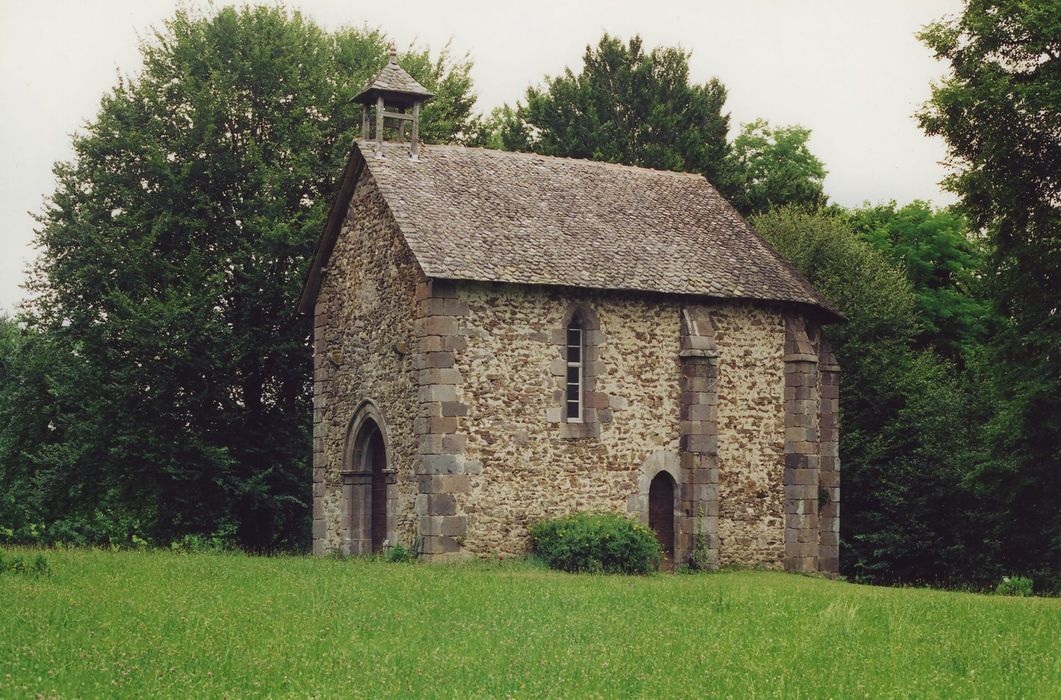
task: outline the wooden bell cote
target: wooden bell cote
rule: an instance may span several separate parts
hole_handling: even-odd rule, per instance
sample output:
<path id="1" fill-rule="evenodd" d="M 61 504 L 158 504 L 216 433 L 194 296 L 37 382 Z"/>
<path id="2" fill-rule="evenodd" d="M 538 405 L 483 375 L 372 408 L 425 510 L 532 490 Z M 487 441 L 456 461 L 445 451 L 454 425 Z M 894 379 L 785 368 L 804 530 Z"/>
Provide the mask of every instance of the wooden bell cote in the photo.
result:
<path id="1" fill-rule="evenodd" d="M 389 62 L 353 100 L 364 105 L 361 139 L 370 140 L 374 134 L 376 144 L 374 149 L 376 157 L 383 157 L 383 145 L 386 127 L 391 127 L 399 142 L 408 140 L 411 158 L 418 157 L 420 106 L 434 96 L 398 65 L 396 49 L 392 43 L 389 50 Z"/>

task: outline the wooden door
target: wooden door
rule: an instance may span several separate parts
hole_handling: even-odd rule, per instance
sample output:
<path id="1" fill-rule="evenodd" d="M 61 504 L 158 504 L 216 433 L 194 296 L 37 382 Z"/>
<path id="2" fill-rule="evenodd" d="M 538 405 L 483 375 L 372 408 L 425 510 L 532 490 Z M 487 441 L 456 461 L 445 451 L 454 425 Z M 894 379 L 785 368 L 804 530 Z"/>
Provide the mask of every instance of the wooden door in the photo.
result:
<path id="1" fill-rule="evenodd" d="M 373 553 L 380 552 L 387 537 L 387 469 L 385 446 L 378 428 L 372 437 L 369 447 L 372 472 L 371 481 L 371 545 Z"/>
<path id="2" fill-rule="evenodd" d="M 649 498 L 649 525 L 655 532 L 663 553 L 662 569 L 667 570 L 673 570 L 675 537 L 674 516 L 674 492 L 675 484 L 673 478 L 666 472 L 660 472 L 653 479 L 650 485 Z"/>

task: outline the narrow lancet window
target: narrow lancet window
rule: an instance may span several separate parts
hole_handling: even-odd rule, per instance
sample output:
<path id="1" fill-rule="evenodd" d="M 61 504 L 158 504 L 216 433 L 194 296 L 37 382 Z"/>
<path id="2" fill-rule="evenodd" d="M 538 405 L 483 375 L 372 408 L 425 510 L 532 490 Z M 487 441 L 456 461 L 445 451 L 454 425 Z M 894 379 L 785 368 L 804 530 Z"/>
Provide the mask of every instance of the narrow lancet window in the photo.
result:
<path id="1" fill-rule="evenodd" d="M 566 387 L 566 419 L 570 422 L 582 422 L 582 406 L 584 377 L 583 324 L 579 315 L 575 314 L 566 330 L 567 340 L 566 354 L 567 362 Z"/>

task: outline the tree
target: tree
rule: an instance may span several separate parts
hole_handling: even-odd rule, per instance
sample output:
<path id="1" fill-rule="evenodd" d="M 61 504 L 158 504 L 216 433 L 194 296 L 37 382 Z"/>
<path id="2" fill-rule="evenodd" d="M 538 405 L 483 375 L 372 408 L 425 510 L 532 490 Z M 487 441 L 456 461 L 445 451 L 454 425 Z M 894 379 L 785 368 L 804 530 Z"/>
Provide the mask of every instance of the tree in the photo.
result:
<path id="1" fill-rule="evenodd" d="M 772 128 L 766 120 L 759 119 L 743 126 L 740 135 L 734 140 L 730 156 L 731 162 L 733 205 L 745 215 L 762 213 L 772 208 L 788 205 L 796 205 L 812 208 L 824 206 L 827 200 L 823 190 L 823 180 L 826 174 L 825 166 L 809 149 L 807 143 L 812 131 L 798 125 Z"/>
<path id="2" fill-rule="evenodd" d="M 0 427 L 0 498 L 0 542 L 26 538 L 25 530 L 39 525 L 41 508 L 40 488 L 35 486 L 33 476 L 35 471 L 29 462 L 31 453 L 49 442 L 49 425 L 55 416 L 46 385 L 46 370 L 49 364 L 50 354 L 37 336 L 6 315 L 0 315 Z"/>
<path id="3" fill-rule="evenodd" d="M 845 574 L 880 583 L 923 581 L 982 581 L 987 569 L 982 565 L 996 553 L 984 544 L 975 499 L 962 484 L 977 445 L 969 417 L 976 404 L 960 374 L 932 351 L 917 350 L 913 343 L 920 333 L 915 292 L 900 268 L 856 235 L 843 215 L 784 207 L 753 218 L 754 227 L 845 314 L 848 322 L 825 328 L 844 372 L 841 405 L 840 453 L 842 466 L 841 568 Z"/>
<path id="4" fill-rule="evenodd" d="M 58 188 L 41 216 L 38 242 L 42 251 L 32 283 L 34 324 L 62 353 L 48 385 L 62 411 L 54 417 L 52 440 L 31 455 L 36 475 L 47 473 L 59 481 L 49 492 L 67 494 L 44 510 L 51 522 L 84 532 L 90 522 L 127 523 L 142 537 L 162 542 L 185 533 L 230 533 L 247 547 L 302 546 L 307 541 L 310 439 L 310 324 L 294 310 L 305 270 L 360 120 L 360 107 L 350 100 L 386 60 L 387 45 L 379 31 L 346 29 L 330 34 L 298 15 L 273 7 L 221 9 L 209 18 L 180 11 L 142 49 L 145 67 L 137 79 L 124 79 L 103 99 L 98 115 L 74 141 L 75 161 L 57 165 Z M 459 138 L 472 127 L 469 64 L 415 49 L 401 57 L 404 67 L 437 96 L 424 110 L 422 133 L 429 141 Z"/>
<path id="5" fill-rule="evenodd" d="M 919 38 L 950 66 L 950 72 L 934 89 L 918 116 L 922 129 L 946 140 L 952 171 L 943 184 L 959 196 L 961 208 L 976 227 L 986 232 L 992 252 L 986 287 L 999 313 L 1010 324 L 992 338 L 987 376 L 991 383 L 998 411 L 986 429 L 993 441 L 991 459 L 985 462 L 975 482 L 999 504 L 994 520 L 1007 565 L 1014 570 L 1032 571 L 1061 585 L 1061 432 L 1061 266 L 1061 3 L 1031 3 L 1018 0 L 968 0 L 961 16 L 926 26 Z"/>
<path id="6" fill-rule="evenodd" d="M 530 150 L 527 132 L 524 124 L 518 118 L 516 109 L 507 104 L 495 108 L 485 118 L 481 117 L 476 121 L 471 135 L 468 141 L 469 145 L 496 150 Z"/>
<path id="7" fill-rule="evenodd" d="M 500 143 L 504 148 L 662 169 L 703 173 L 715 186 L 727 186 L 725 170 L 729 116 L 722 113 L 727 89 L 715 77 L 703 85 L 689 84 L 688 53 L 678 48 L 657 48 L 645 53 L 639 35 L 624 45 L 618 38 L 605 34 L 595 47 L 586 46 L 582 71 L 577 75 L 568 68 L 561 77 L 547 78 L 545 88 L 528 88 L 524 104 L 498 111 L 478 138 L 478 144 Z"/>
<path id="8" fill-rule="evenodd" d="M 971 237 L 964 217 L 950 209 L 934 210 L 928 202 L 916 201 L 901 208 L 894 203 L 849 211 L 847 216 L 854 231 L 887 258 L 893 266 L 904 270 L 915 294 L 921 330 L 918 340 L 919 347 L 933 347 L 946 357 L 959 360 L 979 350 L 994 319 L 989 303 L 983 297 L 982 280 L 987 264 L 983 243 Z"/>

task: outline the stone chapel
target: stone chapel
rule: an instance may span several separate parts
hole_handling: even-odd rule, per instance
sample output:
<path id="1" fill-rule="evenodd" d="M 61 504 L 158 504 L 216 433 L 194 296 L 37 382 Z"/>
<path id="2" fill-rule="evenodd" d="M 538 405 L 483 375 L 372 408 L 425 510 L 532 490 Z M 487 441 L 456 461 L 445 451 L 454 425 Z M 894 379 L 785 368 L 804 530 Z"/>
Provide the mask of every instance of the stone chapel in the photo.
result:
<path id="1" fill-rule="evenodd" d="M 365 105 L 361 137 L 353 144 L 339 190 L 307 275 L 299 309 L 314 318 L 313 551 L 369 554 L 396 543 L 418 546 L 426 559 L 523 553 L 527 550 L 530 522 L 576 510 L 610 510 L 639 518 L 654 529 L 671 562 L 685 563 L 698 542 L 715 565 L 740 564 L 832 573 L 838 570 L 839 498 L 838 421 L 839 368 L 821 328 L 842 318 L 830 303 L 770 247 L 701 175 L 578 160 L 419 142 L 419 107 L 433 96 L 398 65 L 392 51 L 389 63 L 355 99 Z"/>

